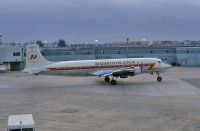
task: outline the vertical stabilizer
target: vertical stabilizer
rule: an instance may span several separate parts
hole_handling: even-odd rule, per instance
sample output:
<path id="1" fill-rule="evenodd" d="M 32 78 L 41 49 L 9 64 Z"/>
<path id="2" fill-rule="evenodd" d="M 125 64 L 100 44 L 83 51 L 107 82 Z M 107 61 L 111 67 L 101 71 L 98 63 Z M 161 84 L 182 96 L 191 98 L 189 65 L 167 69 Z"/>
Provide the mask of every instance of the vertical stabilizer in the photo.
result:
<path id="1" fill-rule="evenodd" d="M 26 72 L 33 73 L 37 73 L 41 71 L 42 71 L 42 67 L 43 67 L 49 64 L 54 63 L 52 62 L 51 62 L 45 59 L 40 52 L 39 47 L 37 44 L 30 44 L 26 46 L 26 66 L 24 70 Z"/>

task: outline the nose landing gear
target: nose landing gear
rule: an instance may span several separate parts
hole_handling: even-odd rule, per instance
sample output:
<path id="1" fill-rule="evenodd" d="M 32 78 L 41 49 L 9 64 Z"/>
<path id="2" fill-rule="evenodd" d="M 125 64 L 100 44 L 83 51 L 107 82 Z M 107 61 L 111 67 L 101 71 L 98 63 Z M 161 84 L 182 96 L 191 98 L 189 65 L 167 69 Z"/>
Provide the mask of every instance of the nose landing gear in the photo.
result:
<path id="1" fill-rule="evenodd" d="M 161 82 L 162 81 L 162 77 L 160 76 L 158 76 L 157 79 L 158 82 Z"/>
<path id="2" fill-rule="evenodd" d="M 162 76 L 161 78 L 160 73 L 157 72 L 156 75 L 157 73 L 157 81 L 160 82 L 162 81 Z"/>

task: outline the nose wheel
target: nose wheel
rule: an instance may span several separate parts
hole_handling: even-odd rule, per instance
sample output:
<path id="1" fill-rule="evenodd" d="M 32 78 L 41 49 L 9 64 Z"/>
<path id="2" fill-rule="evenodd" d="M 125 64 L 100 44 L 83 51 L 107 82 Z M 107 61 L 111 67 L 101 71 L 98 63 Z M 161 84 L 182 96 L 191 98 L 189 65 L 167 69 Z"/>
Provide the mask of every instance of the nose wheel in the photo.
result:
<path id="1" fill-rule="evenodd" d="M 158 76 L 157 79 L 158 82 L 161 82 L 162 81 L 162 77 L 160 76 Z"/>

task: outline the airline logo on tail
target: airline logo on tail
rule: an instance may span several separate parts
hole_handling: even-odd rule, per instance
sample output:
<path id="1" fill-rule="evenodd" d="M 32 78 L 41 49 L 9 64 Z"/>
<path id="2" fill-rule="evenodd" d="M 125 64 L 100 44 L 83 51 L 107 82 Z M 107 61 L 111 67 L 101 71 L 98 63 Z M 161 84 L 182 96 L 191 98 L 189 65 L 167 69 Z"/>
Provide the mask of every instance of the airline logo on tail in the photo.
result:
<path id="1" fill-rule="evenodd" d="M 32 63 L 36 63 L 39 59 L 39 54 L 36 52 L 30 52 L 28 55 L 28 61 Z"/>

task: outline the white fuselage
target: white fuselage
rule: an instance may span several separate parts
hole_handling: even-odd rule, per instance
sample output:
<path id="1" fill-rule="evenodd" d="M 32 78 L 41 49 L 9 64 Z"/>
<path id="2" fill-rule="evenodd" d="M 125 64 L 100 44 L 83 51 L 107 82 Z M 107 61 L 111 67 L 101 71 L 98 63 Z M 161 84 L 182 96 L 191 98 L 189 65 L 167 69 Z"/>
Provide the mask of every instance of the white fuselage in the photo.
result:
<path id="1" fill-rule="evenodd" d="M 140 67 L 141 69 L 141 73 L 154 73 L 154 72 L 158 73 L 162 73 L 171 66 L 163 62 L 159 59 L 155 58 L 128 58 L 126 59 L 111 59 L 95 60 L 91 60 L 73 61 L 53 62 L 53 63 L 43 66 L 37 67 L 37 70 L 41 70 L 40 74 L 49 74 L 68 75 L 73 75 L 71 74 L 78 75 L 76 74 L 81 75 L 85 74 L 86 75 L 90 72 L 97 70 L 108 69 L 118 69 L 129 68 Z"/>

